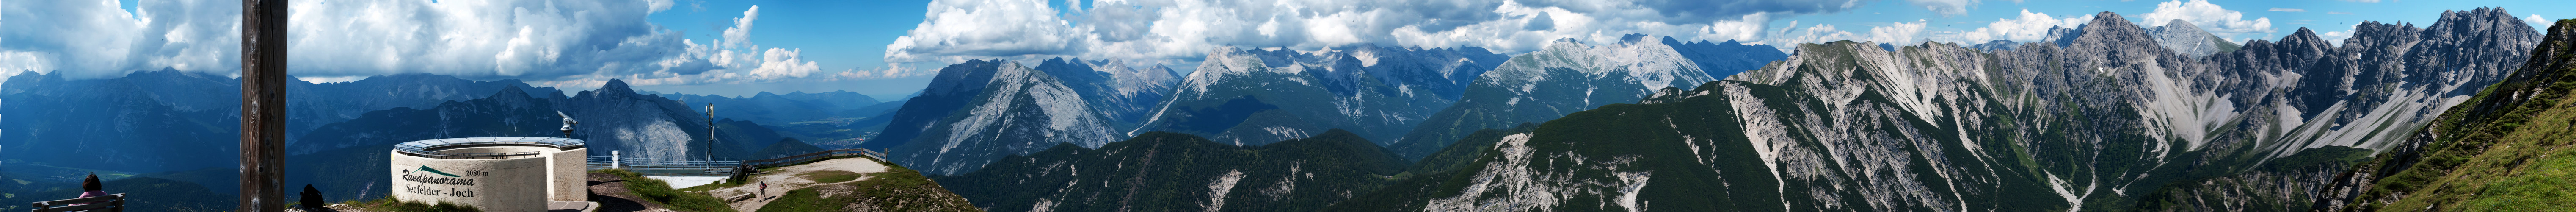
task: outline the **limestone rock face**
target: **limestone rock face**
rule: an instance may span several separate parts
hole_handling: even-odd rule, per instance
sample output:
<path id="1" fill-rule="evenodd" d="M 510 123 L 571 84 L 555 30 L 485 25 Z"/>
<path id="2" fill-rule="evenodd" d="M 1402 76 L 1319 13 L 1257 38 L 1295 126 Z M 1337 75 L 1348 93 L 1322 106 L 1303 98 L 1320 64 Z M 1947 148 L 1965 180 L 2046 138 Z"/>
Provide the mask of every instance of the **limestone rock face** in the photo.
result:
<path id="1" fill-rule="evenodd" d="M 2210 34 L 2189 22 L 2175 19 L 2164 25 L 2148 30 L 2148 33 L 2156 39 L 2158 44 L 2179 53 L 2194 57 L 2200 57 L 2222 52 L 2234 51 L 2240 48 L 2241 46 Z"/>
<path id="2" fill-rule="evenodd" d="M 1005 155 L 1025 154 L 1061 144 L 1095 147 L 1124 138 L 1113 129 L 1109 120 L 1064 80 L 1040 71 L 1006 61 L 972 61 L 942 69 L 941 77 L 933 82 L 933 89 L 925 91 L 924 96 L 906 104 L 905 111 L 924 114 L 939 114 L 935 120 L 926 115 L 910 120 L 899 119 L 887 128 L 889 136 L 902 129 L 914 136 L 907 138 L 878 137 L 880 141 L 888 139 L 907 139 L 889 150 L 891 161 L 931 174 L 951 174 L 972 171 Z M 921 104 L 954 104 L 942 107 Z M 942 99 L 937 101 L 923 100 L 929 98 Z M 957 76 L 980 76 L 970 78 Z"/>

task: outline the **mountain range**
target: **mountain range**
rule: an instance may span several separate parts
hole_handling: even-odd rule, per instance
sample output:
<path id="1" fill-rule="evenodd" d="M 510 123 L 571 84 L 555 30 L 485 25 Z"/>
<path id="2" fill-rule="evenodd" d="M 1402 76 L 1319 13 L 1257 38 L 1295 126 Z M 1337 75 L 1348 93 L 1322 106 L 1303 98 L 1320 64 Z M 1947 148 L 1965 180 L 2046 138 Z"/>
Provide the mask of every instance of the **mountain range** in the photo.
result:
<path id="1" fill-rule="evenodd" d="M 1670 37 L 1651 42 L 1645 34 L 1629 34 L 1617 43 L 1596 46 L 1565 39 L 1555 41 L 1540 51 L 1519 55 L 1477 78 L 1458 103 L 1432 115 L 1402 138 L 1389 143 L 1390 148 L 1410 159 L 1417 159 L 1441 148 L 1471 132 L 1483 129 L 1509 127 L 1520 123 L 1543 122 L 1571 113 L 1610 104 L 1632 103 L 1663 88 L 1690 87 L 1728 77 L 1733 73 L 1761 67 L 1761 63 L 1744 61 L 1772 61 L 1787 57 L 1768 45 L 1745 45 L 1731 41 L 1718 44 L 1703 42 L 1681 42 Z"/>
<path id="2" fill-rule="evenodd" d="M 1392 140 L 1431 114 L 1456 102 L 1463 87 L 1492 66 L 1500 64 L 1501 56 L 1479 48 L 1391 48 L 1364 45 L 1349 48 L 1314 51 L 1298 51 L 1223 47 L 1210 52 L 1206 58 L 1139 127 L 1126 132 L 1164 131 L 1201 135 L 1218 142 L 1240 145 L 1257 145 L 1310 136 L 1332 129 L 1344 129 L 1374 141 Z"/>
<path id="3" fill-rule="evenodd" d="M 1568 113 L 1560 118 L 1503 119 L 1436 149 L 1388 145 L 1415 165 L 1380 182 L 1333 181 L 1339 185 L 1378 184 L 1382 189 L 1358 193 L 1323 210 L 1434 211 L 1679 210 L 1683 211 L 1846 210 L 2306 210 L 2327 179 L 2434 121 L 2433 114 L 2460 103 L 2517 68 L 2540 36 L 2502 9 L 2445 12 L 2431 27 L 2366 22 L 2339 46 L 2304 28 L 2277 41 L 2254 40 L 2233 51 L 2199 52 L 2160 38 L 2208 40 L 2199 36 L 2156 36 L 2191 31 L 2186 23 L 2152 31 L 2106 11 L 2084 25 L 2057 29 L 2049 40 L 1979 47 L 1934 42 L 1903 46 L 1849 41 L 1799 45 L 1788 58 L 1727 78 L 1662 73 L 1701 73 L 1689 59 L 1652 53 L 1652 42 L 1626 42 L 1597 46 L 1561 41 L 1542 51 L 1517 56 L 1477 80 L 1479 86 L 1489 81 L 1632 76 L 1571 84 L 1493 83 L 1523 96 L 1497 95 L 1504 106 L 1520 106 L 1511 100 L 1565 104 L 1537 114 Z M 1151 207 L 1178 210 L 1231 210 L 1216 200 L 1244 201 L 1228 186 L 1242 183 L 1228 172 L 1177 171 L 1184 174 L 1145 184 L 1093 178 L 1047 195 L 1011 195 L 996 191 L 960 191 L 991 210 L 1045 210 L 1053 208 Z M 1143 164 L 1134 153 L 1084 154 L 1055 153 L 1043 158 L 1009 159 L 961 177 L 995 183 L 995 176 L 1046 176 L 1075 169 L 1048 161 L 1129 160 L 1127 167 Z M 1268 69 L 1220 50 L 1194 75 L 1303 73 Z M 1591 104 L 1575 92 L 1529 95 L 1545 88 L 1588 88 L 1600 85 L 1639 90 L 1633 100 Z M 1151 194 L 1153 202 L 1108 202 L 1090 196 Z M 1119 174 L 1153 168 L 1090 167 L 1082 171 Z M 1520 130 L 1495 131 L 1520 121 L 1538 123 Z M 1458 106 L 1480 98 L 1472 84 Z M 1274 111 L 1270 103 L 1234 107 Z M 1189 96 L 1196 84 L 1186 83 L 1176 95 Z M 1688 89 L 1655 85 L 1688 84 Z"/>
<path id="4" fill-rule="evenodd" d="M 289 182 L 319 186 L 331 196 L 381 197 L 389 193 L 380 176 L 347 173 L 383 173 L 390 144 L 437 138 L 502 136 L 567 137 L 587 140 L 595 155 L 660 158 L 763 158 L 840 148 L 884 149 L 888 161 L 925 174 L 988 211 L 1545 211 L 1648 210 L 1711 211 L 2060 211 L 2155 210 L 2163 211 L 2542 210 L 2568 193 L 2537 185 L 2576 184 L 2556 178 L 2576 163 L 2557 154 L 2561 100 L 2576 83 L 2562 78 L 2575 28 L 2564 22 L 2547 36 L 2500 8 L 2445 12 L 2427 26 L 2363 21 L 2338 42 L 2303 27 L 2275 40 L 2228 41 L 2181 19 L 2150 28 L 2108 11 L 2081 25 L 2053 28 L 2041 41 L 1901 44 L 1844 41 L 1776 46 L 1628 34 L 1613 42 L 1551 41 L 1535 52 L 1508 55 L 1477 47 L 1433 48 L 1354 45 L 1312 50 L 1219 46 L 1188 72 L 1112 59 L 972 60 L 944 67 L 918 95 L 888 102 L 849 91 L 770 93 L 733 97 L 637 91 L 619 79 L 573 94 L 512 80 L 481 81 L 426 74 L 387 75 L 347 82 L 289 84 Z M 66 79 L 56 74 L 26 73 L 0 83 L 0 150 L 9 164 L 42 167 L 0 174 L 59 184 L 64 173 L 110 171 L 121 183 L 190 192 L 231 193 L 240 82 L 227 76 L 163 69 L 104 79 Z M 0 184 L 0 193 L 53 192 L 63 188 Z M 569 136 L 556 130 L 559 112 L 582 121 Z"/>

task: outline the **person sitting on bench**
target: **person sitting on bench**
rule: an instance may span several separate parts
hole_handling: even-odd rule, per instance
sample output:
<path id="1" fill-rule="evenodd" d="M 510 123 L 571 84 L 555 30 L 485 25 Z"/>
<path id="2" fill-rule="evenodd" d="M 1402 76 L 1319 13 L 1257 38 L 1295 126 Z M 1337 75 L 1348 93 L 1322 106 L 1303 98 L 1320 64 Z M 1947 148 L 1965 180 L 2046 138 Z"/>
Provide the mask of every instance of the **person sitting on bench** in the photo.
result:
<path id="1" fill-rule="evenodd" d="M 100 180 L 96 174 L 92 173 L 87 176 L 82 185 L 84 192 L 80 193 L 77 198 L 83 198 L 103 196 L 107 196 L 109 193 L 103 191 Z M 98 201 L 89 203 L 69 204 L 72 206 L 84 205 L 98 203 L 104 203 L 107 201 Z"/>

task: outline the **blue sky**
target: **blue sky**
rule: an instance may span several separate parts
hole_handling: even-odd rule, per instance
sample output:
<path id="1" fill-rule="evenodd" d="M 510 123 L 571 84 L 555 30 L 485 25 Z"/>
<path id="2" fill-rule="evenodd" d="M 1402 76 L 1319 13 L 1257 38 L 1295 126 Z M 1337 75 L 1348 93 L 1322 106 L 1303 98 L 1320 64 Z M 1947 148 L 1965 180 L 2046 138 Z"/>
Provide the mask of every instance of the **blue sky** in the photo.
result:
<path id="1" fill-rule="evenodd" d="M 923 18 L 921 13 L 928 0 L 873 0 L 851 1 L 817 0 L 737 0 L 684 2 L 686 10 L 679 9 L 651 15 L 652 23 L 690 32 L 685 37 L 698 40 L 716 40 L 728 21 L 753 5 L 775 5 L 763 7 L 761 25 L 774 27 L 762 27 L 751 40 L 755 42 L 802 48 L 806 58 L 820 62 L 825 70 L 863 69 L 883 66 L 884 45 L 919 23 Z M 778 91 L 782 93 L 797 91 L 817 92 L 839 90 L 857 91 L 881 99 L 899 98 L 927 85 L 927 77 L 852 79 L 828 82 L 798 82 L 725 85 L 697 85 L 649 86 L 641 89 L 688 93 L 711 93 L 729 95 L 745 95 L 762 91 Z"/>
<path id="2" fill-rule="evenodd" d="M 1695 40 L 1736 40 L 1773 45 L 1840 40 L 1888 42 L 1979 42 L 1996 39 L 2030 41 L 2048 26 L 2079 24 L 2096 12 L 2111 11 L 2150 27 L 2166 23 L 2149 17 L 2182 18 L 2229 40 L 2275 39 L 2307 26 L 2338 42 L 2353 25 L 2363 21 L 2406 22 L 2425 28 L 2443 11 L 2502 6 L 2518 17 L 2571 18 L 2566 1 L 2263 1 L 1747 0 L 1743 1 L 1583 0 L 1432 1 L 1320 0 L 1199 2 L 1171 0 L 1062 1 L 1025 0 L 801 0 L 405 1 L 297 0 L 290 59 L 292 74 L 313 81 L 348 81 L 381 74 L 436 73 L 483 80 L 518 79 L 541 85 L 590 90 L 606 79 L 623 79 L 647 91 L 734 95 L 769 92 L 850 90 L 891 100 L 920 89 L 939 66 L 969 59 L 1037 60 L 1054 57 L 1126 60 L 1139 67 L 1160 64 L 1188 72 L 1205 52 L 1216 47 L 1274 47 L 1309 50 L 1355 45 L 1440 47 L 1479 46 L 1509 54 L 1524 53 L 1559 37 L 1595 43 L 1633 32 Z M 229 30 L 238 20 L 237 0 L 63 1 L 0 1 L 0 69 L 27 70 L 85 78 L 111 77 L 137 70 L 173 69 L 228 74 L 237 72 L 237 39 Z"/>

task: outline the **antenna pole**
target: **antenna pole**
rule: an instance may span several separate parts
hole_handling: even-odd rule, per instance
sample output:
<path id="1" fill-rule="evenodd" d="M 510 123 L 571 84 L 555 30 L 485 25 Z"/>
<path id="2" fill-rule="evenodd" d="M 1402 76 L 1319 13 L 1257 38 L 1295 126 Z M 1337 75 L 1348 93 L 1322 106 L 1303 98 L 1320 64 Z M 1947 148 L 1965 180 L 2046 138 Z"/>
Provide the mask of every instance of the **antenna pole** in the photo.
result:
<path id="1" fill-rule="evenodd" d="M 287 36 L 289 8 L 288 0 L 242 0 L 241 53 L 241 69 L 242 93 L 239 170 L 240 186 L 238 211 L 253 211 L 272 212 L 284 210 L 283 156 L 286 85 Z"/>
<path id="2" fill-rule="evenodd" d="M 708 143 L 704 150 L 707 152 L 708 159 L 714 159 L 712 148 L 716 145 L 716 137 L 715 133 L 716 131 L 714 115 L 714 103 L 709 103 L 706 108 L 707 122 L 709 132 L 707 139 Z"/>

